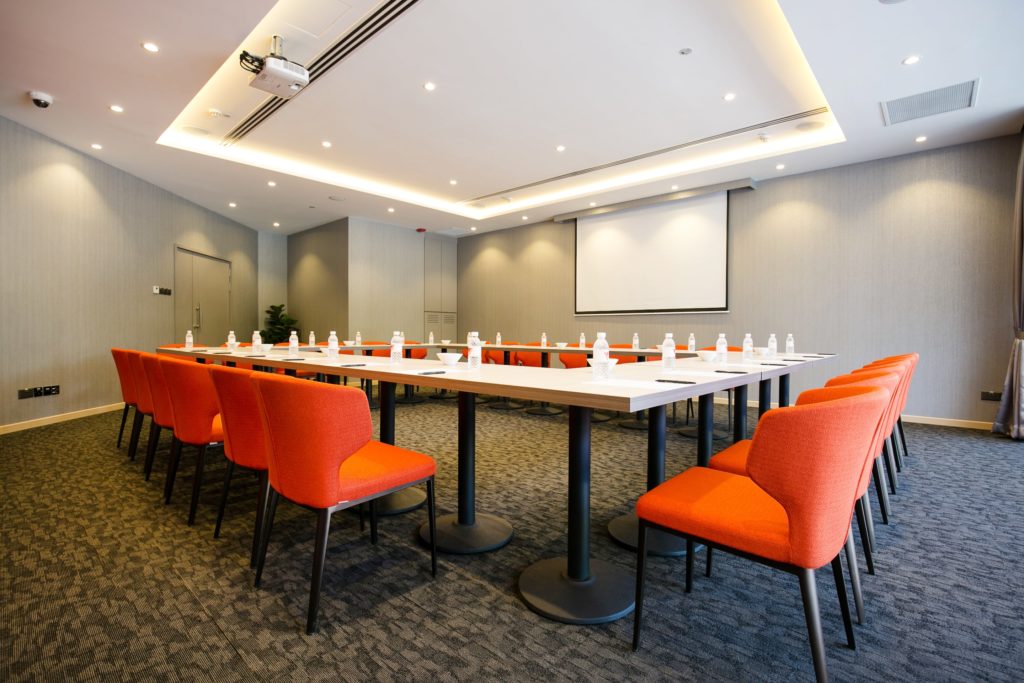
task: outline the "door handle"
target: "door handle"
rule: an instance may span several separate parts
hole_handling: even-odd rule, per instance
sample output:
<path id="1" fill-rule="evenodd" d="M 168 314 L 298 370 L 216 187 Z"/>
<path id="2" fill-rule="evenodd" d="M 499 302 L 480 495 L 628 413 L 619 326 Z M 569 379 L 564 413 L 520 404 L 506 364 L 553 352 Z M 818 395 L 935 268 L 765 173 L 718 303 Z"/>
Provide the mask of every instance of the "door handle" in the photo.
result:
<path id="1" fill-rule="evenodd" d="M 201 329 L 201 305 L 196 305 L 194 312 L 194 316 L 193 329 L 197 330 Z"/>

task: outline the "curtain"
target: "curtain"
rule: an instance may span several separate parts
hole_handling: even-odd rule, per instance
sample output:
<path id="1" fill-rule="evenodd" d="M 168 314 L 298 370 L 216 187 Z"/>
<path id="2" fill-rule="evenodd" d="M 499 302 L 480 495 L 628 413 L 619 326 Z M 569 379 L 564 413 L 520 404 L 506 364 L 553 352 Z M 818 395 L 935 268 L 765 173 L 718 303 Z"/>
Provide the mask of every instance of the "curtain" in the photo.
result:
<path id="1" fill-rule="evenodd" d="M 1012 226 L 1014 242 L 1013 250 L 1014 260 L 1012 288 L 1013 298 L 1013 319 L 1015 338 L 1012 343 L 1010 358 L 1002 392 L 1001 400 L 992 431 L 1009 435 L 1012 439 L 1024 439 L 1024 135 L 1022 135 L 1022 143 L 1016 178 L 1013 225 Z"/>

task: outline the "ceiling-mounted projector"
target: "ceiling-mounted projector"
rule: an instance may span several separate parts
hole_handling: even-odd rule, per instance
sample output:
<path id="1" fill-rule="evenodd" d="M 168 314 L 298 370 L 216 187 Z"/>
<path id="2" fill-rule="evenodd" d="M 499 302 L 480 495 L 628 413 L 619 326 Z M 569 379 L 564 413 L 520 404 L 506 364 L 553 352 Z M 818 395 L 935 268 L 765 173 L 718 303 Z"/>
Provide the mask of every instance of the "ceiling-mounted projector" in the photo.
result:
<path id="1" fill-rule="evenodd" d="M 281 36 L 273 36 L 271 53 L 265 57 L 259 57 L 244 50 L 240 56 L 240 66 L 254 75 L 250 81 L 250 86 L 284 99 L 292 97 L 309 83 L 309 74 L 306 68 L 299 64 L 286 60 L 281 53 L 282 41 Z"/>

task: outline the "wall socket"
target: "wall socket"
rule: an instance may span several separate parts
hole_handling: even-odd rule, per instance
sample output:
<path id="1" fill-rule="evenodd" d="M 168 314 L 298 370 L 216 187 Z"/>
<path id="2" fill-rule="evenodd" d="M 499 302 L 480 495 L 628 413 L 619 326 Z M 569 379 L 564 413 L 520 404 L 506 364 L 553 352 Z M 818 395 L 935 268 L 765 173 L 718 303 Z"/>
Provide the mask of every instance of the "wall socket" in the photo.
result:
<path id="1" fill-rule="evenodd" d="M 981 391 L 981 401 L 1001 401 L 1002 391 Z"/>
<path id="2" fill-rule="evenodd" d="M 161 287 L 155 284 L 152 288 L 152 293 L 155 295 L 162 295 L 171 296 L 172 292 L 171 288 Z"/>
<path id="3" fill-rule="evenodd" d="M 18 390 L 18 399 L 23 399 L 56 395 L 60 393 L 60 385 L 51 385 L 49 386 L 43 386 L 19 389 Z"/>

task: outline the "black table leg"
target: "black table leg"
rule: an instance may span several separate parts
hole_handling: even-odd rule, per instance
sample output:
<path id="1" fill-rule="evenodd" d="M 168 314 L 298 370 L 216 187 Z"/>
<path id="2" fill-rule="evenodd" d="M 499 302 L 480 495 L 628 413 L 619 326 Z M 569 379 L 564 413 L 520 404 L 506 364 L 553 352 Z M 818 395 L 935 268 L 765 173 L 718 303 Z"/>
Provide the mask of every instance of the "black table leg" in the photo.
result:
<path id="1" fill-rule="evenodd" d="M 648 409 L 648 428 L 647 491 L 651 490 L 664 481 L 665 477 L 666 413 L 666 406 L 662 405 Z M 608 532 L 615 541 L 628 548 L 636 550 L 638 542 L 638 521 L 634 512 L 614 518 L 608 525 Z M 685 539 L 655 530 L 649 530 L 647 544 L 648 554 L 663 556 L 680 556 L 686 553 Z"/>
<path id="2" fill-rule="evenodd" d="M 771 407 L 771 379 L 764 379 L 759 382 L 759 394 L 758 399 L 759 403 L 758 410 L 758 416 L 759 418 L 765 414 Z"/>
<path id="3" fill-rule="evenodd" d="M 734 399 L 735 403 L 733 431 L 733 443 L 746 439 L 747 425 L 747 411 L 748 389 L 747 385 L 741 385 L 734 388 Z"/>
<path id="4" fill-rule="evenodd" d="M 458 554 L 482 553 L 503 547 L 513 538 L 513 527 L 505 520 L 497 516 L 475 512 L 475 413 L 476 409 L 475 394 L 459 391 L 458 398 L 459 419 L 458 426 L 458 511 L 456 515 L 450 514 L 438 517 L 436 525 L 436 540 L 438 550 Z M 424 523 L 420 529 L 420 538 L 429 544 L 430 534 L 429 523 Z"/>
<path id="5" fill-rule="evenodd" d="M 697 430 L 698 436 L 698 446 L 697 465 L 707 467 L 711 456 L 713 436 L 714 394 L 702 394 L 698 400 Z"/>
<path id="6" fill-rule="evenodd" d="M 790 374 L 784 374 L 779 376 L 779 392 L 778 403 L 779 407 L 786 407 L 790 405 L 789 395 L 790 393 Z"/>
<path id="7" fill-rule="evenodd" d="M 383 497 L 376 501 L 376 511 L 378 515 L 393 515 L 412 511 L 422 506 L 426 501 L 426 493 L 418 487 L 409 487 Z M 391 445 L 395 444 L 395 384 L 391 382 L 379 382 L 380 420 L 380 441 Z"/>
<path id="8" fill-rule="evenodd" d="M 569 406 L 568 556 L 541 560 L 527 567 L 519 577 L 519 588 L 523 599 L 529 608 L 543 616 L 563 623 L 590 624 L 611 622 L 628 614 L 634 609 L 633 572 L 604 561 L 591 559 L 589 555 L 590 489 L 590 420 L 592 408 Z"/>

